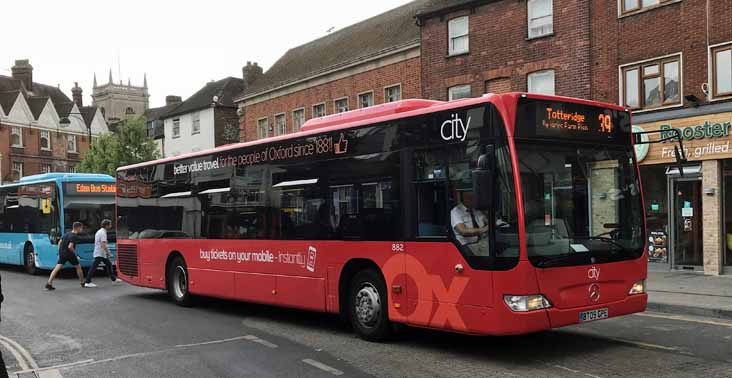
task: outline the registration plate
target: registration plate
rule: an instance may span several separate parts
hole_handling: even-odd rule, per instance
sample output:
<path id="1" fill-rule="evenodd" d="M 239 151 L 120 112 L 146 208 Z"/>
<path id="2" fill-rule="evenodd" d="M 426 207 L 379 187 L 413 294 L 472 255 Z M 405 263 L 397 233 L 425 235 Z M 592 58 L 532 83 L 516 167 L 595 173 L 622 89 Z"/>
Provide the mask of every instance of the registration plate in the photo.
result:
<path id="1" fill-rule="evenodd" d="M 582 312 L 579 313 L 579 322 L 585 322 L 608 318 L 608 308 L 601 308 Z"/>

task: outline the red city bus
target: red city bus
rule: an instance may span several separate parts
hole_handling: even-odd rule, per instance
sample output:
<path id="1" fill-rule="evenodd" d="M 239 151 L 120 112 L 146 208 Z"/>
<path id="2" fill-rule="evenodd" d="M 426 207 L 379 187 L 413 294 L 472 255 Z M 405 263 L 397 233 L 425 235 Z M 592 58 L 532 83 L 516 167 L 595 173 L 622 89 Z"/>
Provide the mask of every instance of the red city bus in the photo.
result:
<path id="1" fill-rule="evenodd" d="M 189 305 L 194 294 L 341 314 L 350 320 L 357 334 L 368 340 L 386 338 L 394 323 L 473 334 L 498 335 L 521 334 L 644 311 L 647 303 L 645 217 L 628 110 L 618 106 L 562 97 L 511 93 L 454 101 L 406 100 L 309 120 L 299 132 L 121 168 L 117 171 L 118 253 L 119 277 L 134 285 L 167 290 L 176 304 Z"/>

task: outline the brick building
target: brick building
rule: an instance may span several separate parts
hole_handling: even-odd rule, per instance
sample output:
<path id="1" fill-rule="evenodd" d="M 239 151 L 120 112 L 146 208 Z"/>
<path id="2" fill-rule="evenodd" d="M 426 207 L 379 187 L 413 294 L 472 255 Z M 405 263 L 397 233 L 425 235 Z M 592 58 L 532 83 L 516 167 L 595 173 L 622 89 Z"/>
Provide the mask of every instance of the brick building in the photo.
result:
<path id="1" fill-rule="evenodd" d="M 422 94 L 424 98 L 444 100 L 478 96 L 489 92 L 528 91 L 584 98 L 590 98 L 590 5 L 584 0 L 474 1 L 434 0 L 417 14 L 417 20 L 421 28 L 422 72 Z M 572 22 L 554 22 L 554 14 Z"/>
<path id="2" fill-rule="evenodd" d="M 679 129 L 682 133 L 689 163 L 682 177 L 673 164 L 673 151 L 670 143 L 654 144 L 638 150 L 647 207 L 649 229 L 654 243 L 650 261 L 671 269 L 698 270 L 712 275 L 732 270 L 732 108 L 732 29 L 729 22 L 732 17 L 732 1 L 680 0 L 657 1 L 653 5 L 637 0 L 591 0 L 592 38 L 592 97 L 598 100 L 621 104 L 633 109 L 633 121 L 637 130 Z"/>
<path id="3" fill-rule="evenodd" d="M 237 98 L 240 117 L 240 139 L 245 141 L 297 131 L 305 121 L 312 118 L 406 98 L 421 97 L 420 70 L 419 28 L 415 23 L 414 16 L 428 1 L 418 0 L 334 32 L 306 44 L 290 49 L 265 73 L 256 63 L 249 63 L 243 69 L 245 88 L 243 94 Z"/>
<path id="4" fill-rule="evenodd" d="M 82 90 L 76 85 L 72 90 L 74 101 L 68 98 L 59 88 L 33 82 L 33 69 L 28 60 L 16 60 L 10 77 L 0 75 L 0 182 L 14 181 L 23 176 L 51 172 L 73 172 L 89 147 L 89 138 L 109 131 L 100 111 L 94 106 L 84 107 L 82 101 Z"/>

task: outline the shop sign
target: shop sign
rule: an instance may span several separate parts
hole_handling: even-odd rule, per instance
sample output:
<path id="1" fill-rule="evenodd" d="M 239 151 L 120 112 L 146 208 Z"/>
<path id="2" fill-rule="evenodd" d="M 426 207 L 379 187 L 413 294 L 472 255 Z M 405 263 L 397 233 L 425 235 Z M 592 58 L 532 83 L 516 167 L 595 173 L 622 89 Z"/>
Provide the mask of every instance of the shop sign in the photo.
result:
<path id="1" fill-rule="evenodd" d="M 642 124 L 633 126 L 633 131 L 662 131 L 658 134 L 650 134 L 650 141 L 671 136 L 671 130 L 676 129 L 681 133 L 686 156 L 691 161 L 732 158 L 732 113 L 715 114 Z M 644 145 L 648 147 L 645 152 L 636 145 L 636 153 L 638 160 L 642 164 L 657 164 L 670 163 L 675 160 L 674 151 L 675 142 L 667 140 L 667 142 Z"/>

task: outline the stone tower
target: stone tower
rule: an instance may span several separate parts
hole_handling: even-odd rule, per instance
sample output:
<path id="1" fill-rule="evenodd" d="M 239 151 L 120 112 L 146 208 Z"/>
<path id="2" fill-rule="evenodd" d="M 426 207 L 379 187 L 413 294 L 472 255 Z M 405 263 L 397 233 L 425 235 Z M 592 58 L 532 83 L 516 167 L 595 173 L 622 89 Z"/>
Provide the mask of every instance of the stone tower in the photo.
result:
<path id="1" fill-rule="evenodd" d="M 145 75 L 142 86 L 137 86 L 131 85 L 129 79 L 127 85 L 123 84 L 121 79 L 118 84 L 113 82 L 111 69 L 110 69 L 108 82 L 98 86 L 95 74 L 92 96 L 93 104 L 99 108 L 108 124 L 113 125 L 125 120 L 142 116 L 145 111 L 149 108 L 149 96 L 146 77 Z"/>

